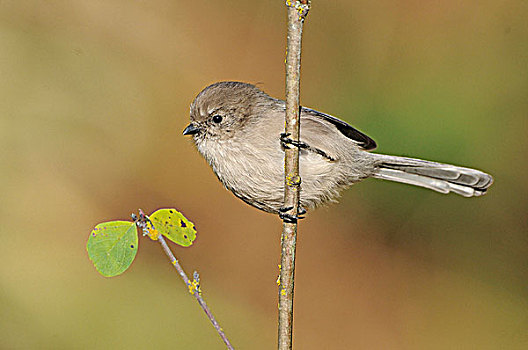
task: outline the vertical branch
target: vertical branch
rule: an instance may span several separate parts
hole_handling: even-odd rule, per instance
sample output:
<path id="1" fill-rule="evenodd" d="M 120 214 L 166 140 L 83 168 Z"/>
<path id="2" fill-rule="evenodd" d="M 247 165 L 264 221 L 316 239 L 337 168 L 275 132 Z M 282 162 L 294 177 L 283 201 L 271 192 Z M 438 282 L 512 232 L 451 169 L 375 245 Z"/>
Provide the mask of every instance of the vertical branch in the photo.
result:
<path id="1" fill-rule="evenodd" d="M 300 106 L 299 102 L 301 43 L 303 23 L 310 8 L 310 0 L 286 0 L 288 22 L 287 29 L 286 83 L 286 101 L 285 134 L 294 140 L 299 140 L 300 128 Z M 279 309 L 278 332 L 278 350 L 292 349 L 293 311 L 294 281 L 295 255 L 297 235 L 297 220 L 284 220 L 283 225 L 283 230 L 281 238 L 281 260 L 279 282 Z M 285 150 L 285 171 L 284 208 L 290 210 L 286 213 L 291 217 L 296 217 L 299 209 L 300 187 L 301 179 L 299 175 L 299 148 L 291 147 Z"/>

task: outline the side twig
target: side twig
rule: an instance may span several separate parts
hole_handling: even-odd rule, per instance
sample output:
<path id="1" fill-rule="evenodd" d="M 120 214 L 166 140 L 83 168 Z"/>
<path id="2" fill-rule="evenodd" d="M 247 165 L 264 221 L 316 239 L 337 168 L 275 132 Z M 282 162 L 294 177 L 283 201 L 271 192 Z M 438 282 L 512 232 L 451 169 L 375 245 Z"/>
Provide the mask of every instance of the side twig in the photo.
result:
<path id="1" fill-rule="evenodd" d="M 226 345 L 228 350 L 232 350 L 234 349 L 227 337 L 204 300 L 201 294 L 200 282 L 199 275 L 197 271 L 194 272 L 192 282 L 188 277 L 176 258 L 170 249 L 162 235 L 158 235 L 156 238 L 160 243 L 162 248 L 172 264 L 179 274 L 188 288 L 190 293 L 194 296 L 201 307 L 209 319 L 219 335 Z M 149 226 L 155 229 L 149 218 L 145 215 L 141 209 L 139 211 L 139 220 L 136 221 L 137 225 L 148 235 Z M 149 237 L 153 238 L 150 234 Z"/>
<path id="2" fill-rule="evenodd" d="M 299 104 L 301 43 L 303 24 L 310 8 L 310 0 L 286 0 L 288 23 L 286 67 L 286 100 L 285 133 L 289 135 L 292 140 L 298 141 L 300 133 L 300 102 Z M 292 350 L 293 316 L 294 276 L 296 243 L 297 237 L 297 220 L 284 220 L 281 241 L 281 259 L 279 284 L 278 350 Z M 299 175 L 299 148 L 291 147 L 285 150 L 285 169 L 284 208 L 288 210 L 289 217 L 297 217 L 299 210 L 300 189 L 301 179 Z"/>

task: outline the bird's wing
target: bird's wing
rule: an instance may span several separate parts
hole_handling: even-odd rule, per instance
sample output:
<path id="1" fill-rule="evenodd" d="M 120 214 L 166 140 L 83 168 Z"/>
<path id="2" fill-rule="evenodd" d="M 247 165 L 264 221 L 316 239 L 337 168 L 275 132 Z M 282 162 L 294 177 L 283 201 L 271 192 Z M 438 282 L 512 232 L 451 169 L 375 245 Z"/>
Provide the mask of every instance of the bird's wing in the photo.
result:
<path id="1" fill-rule="evenodd" d="M 323 120 L 335 126 L 343 135 L 352 140 L 356 142 L 358 146 L 365 150 L 371 150 L 376 148 L 376 144 L 374 140 L 345 122 L 339 119 L 334 117 L 309 108 L 302 107 L 301 114 L 302 119 L 316 119 Z M 301 121 L 301 127 L 303 124 Z"/>

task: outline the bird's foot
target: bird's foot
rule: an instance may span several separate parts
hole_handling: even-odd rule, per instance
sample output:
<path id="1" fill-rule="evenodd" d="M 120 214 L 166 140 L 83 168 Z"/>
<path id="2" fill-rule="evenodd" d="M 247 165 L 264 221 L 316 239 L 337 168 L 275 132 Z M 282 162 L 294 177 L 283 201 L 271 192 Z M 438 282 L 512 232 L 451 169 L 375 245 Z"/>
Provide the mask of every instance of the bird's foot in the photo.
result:
<path id="1" fill-rule="evenodd" d="M 301 141 L 297 141 L 290 138 L 291 134 L 289 133 L 281 133 L 280 136 L 280 141 L 283 148 L 289 149 L 290 145 L 302 149 L 310 148 L 311 147 L 307 144 Z"/>
<path id="2" fill-rule="evenodd" d="M 302 208 L 304 207 L 299 207 L 298 210 L 298 215 L 302 216 L 303 215 L 307 213 L 306 209 Z"/>
<path id="3" fill-rule="evenodd" d="M 298 220 L 303 219 L 304 219 L 304 214 L 306 214 L 306 210 L 304 208 L 300 207 L 299 206 L 297 215 L 293 215 L 286 213 L 289 211 L 293 209 L 293 207 L 282 207 L 280 208 L 279 209 L 279 214 L 278 214 L 280 219 L 287 223 L 297 223 Z"/>

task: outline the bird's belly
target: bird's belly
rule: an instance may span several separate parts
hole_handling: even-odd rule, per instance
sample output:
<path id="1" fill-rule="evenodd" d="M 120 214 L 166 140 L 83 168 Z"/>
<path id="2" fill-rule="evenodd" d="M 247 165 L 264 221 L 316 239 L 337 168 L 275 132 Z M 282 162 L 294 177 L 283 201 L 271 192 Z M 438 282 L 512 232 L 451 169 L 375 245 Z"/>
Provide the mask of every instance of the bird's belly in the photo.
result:
<path id="1" fill-rule="evenodd" d="M 222 147 L 218 145 L 214 148 L 208 146 L 207 151 L 215 153 L 204 154 L 205 158 L 209 161 L 215 173 L 225 187 L 247 203 L 259 209 L 269 212 L 277 212 L 284 204 L 284 151 L 278 146 L 265 149 L 261 147 L 243 148 L 239 145 L 227 144 Z M 320 204 L 335 199 L 345 184 L 338 182 L 341 165 L 337 162 L 331 162 L 316 154 L 302 154 L 300 158 L 301 193 L 301 205 L 307 209 L 315 207 Z"/>
<path id="2" fill-rule="evenodd" d="M 249 204 L 267 212 L 277 212 L 282 205 L 283 201 L 283 154 L 279 154 L 280 149 L 278 146 L 276 151 L 264 150 L 257 152 L 255 148 L 247 147 L 243 148 L 238 144 L 226 144 L 224 148 L 219 145 L 213 149 L 210 147 L 206 148 L 208 152 L 214 151 L 214 154 L 204 155 L 211 165 L 215 173 L 224 186 L 231 191 L 237 196 Z"/>

